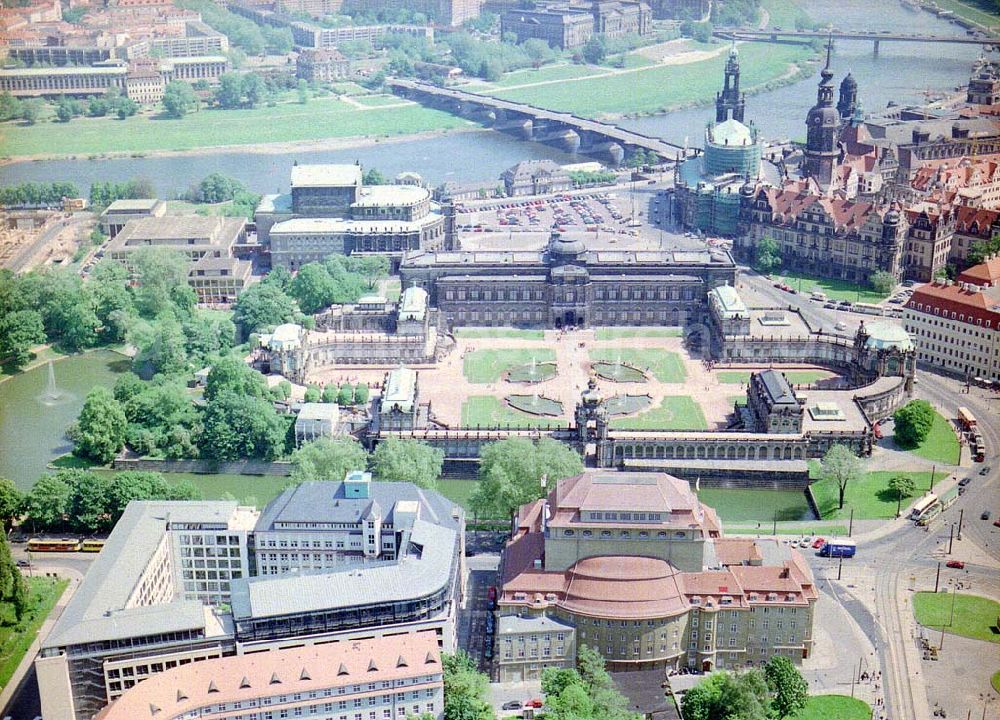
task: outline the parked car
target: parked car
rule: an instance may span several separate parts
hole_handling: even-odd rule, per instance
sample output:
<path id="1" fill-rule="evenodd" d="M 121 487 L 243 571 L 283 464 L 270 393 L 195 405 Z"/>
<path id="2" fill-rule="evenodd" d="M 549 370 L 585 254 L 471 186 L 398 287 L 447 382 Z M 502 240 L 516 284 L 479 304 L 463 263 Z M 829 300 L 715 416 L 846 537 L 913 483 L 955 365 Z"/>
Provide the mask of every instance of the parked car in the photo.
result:
<path id="1" fill-rule="evenodd" d="M 979 476 L 984 476 L 988 474 L 991 470 L 991 466 L 984 466 L 979 472 Z"/>
<path id="2" fill-rule="evenodd" d="M 537 709 L 543 707 L 544 703 L 542 699 L 536 698 L 528 700 L 524 703 L 525 707 L 531 707 Z"/>
<path id="3" fill-rule="evenodd" d="M 812 544 L 813 540 L 813 536 L 807 536 L 800 541 L 799 546 L 804 548 L 808 547 Z"/>
<path id="4" fill-rule="evenodd" d="M 30 562 L 24 559 L 18 559 L 16 562 L 17 567 L 30 567 Z"/>
<path id="5" fill-rule="evenodd" d="M 991 516 L 991 512 L 988 510 L 984 510 L 981 515 L 981 519 L 984 520 L 989 520 Z"/>
<path id="6" fill-rule="evenodd" d="M 972 477 L 971 476 L 967 476 L 965 477 L 959 481 L 959 485 L 963 487 L 967 485 L 972 481 Z"/>
<path id="7" fill-rule="evenodd" d="M 816 549 L 822 548 L 825 543 L 826 543 L 825 538 L 817 537 L 814 541 L 812 545 L 813 548 Z"/>
<path id="8" fill-rule="evenodd" d="M 993 525 L 997 527 L 1000 527 L 1000 518 L 999 518 L 993 522 Z"/>
<path id="9" fill-rule="evenodd" d="M 959 569 L 964 569 L 965 563 L 959 560 L 951 560 L 946 563 L 946 567 L 950 568 Z"/>
<path id="10" fill-rule="evenodd" d="M 502 710 L 519 710 L 523 708 L 522 702 L 516 700 L 505 702 L 502 706 Z"/>

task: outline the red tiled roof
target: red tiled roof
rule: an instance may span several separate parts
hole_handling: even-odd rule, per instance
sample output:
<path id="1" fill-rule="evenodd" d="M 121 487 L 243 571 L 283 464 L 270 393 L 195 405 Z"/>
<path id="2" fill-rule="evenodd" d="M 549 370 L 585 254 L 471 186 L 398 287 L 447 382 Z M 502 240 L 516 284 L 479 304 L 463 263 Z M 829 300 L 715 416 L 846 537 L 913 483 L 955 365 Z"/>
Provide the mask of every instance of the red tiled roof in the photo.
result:
<path id="1" fill-rule="evenodd" d="M 992 288 L 984 290 L 974 291 L 967 290 L 958 284 L 947 285 L 943 284 L 929 284 L 917 288 L 905 306 L 907 310 L 929 314 L 938 314 L 950 317 L 954 312 L 956 321 L 960 316 L 966 317 L 965 322 L 981 321 L 984 326 L 989 320 L 991 329 L 1000 326 L 1000 299 Z"/>
<path id="2" fill-rule="evenodd" d="M 997 286 L 1000 282 L 1000 256 L 995 256 L 986 260 L 985 262 L 967 269 L 958 276 L 958 281 L 984 286 Z M 993 217 L 992 223 L 1000 219 L 1000 211 L 979 211 L 982 213 L 991 213 Z"/>

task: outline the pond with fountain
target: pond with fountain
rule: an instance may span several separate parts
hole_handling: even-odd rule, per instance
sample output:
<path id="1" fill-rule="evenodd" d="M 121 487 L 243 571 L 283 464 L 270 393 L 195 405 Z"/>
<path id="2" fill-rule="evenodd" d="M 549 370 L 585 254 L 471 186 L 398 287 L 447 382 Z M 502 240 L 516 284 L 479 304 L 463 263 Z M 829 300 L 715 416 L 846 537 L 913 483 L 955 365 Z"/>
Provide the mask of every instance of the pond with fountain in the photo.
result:
<path id="1" fill-rule="evenodd" d="M 652 403 L 652 396 L 644 394 L 640 395 L 623 394 L 610 397 L 606 402 L 606 406 L 609 416 L 617 416 L 633 414 L 646 410 Z"/>
<path id="2" fill-rule="evenodd" d="M 558 401 L 538 394 L 526 395 L 513 394 L 506 396 L 505 401 L 513 408 L 534 415 L 553 417 L 561 415 L 563 408 L 562 403 Z"/>
<path id="3" fill-rule="evenodd" d="M 506 376 L 507 381 L 513 383 L 536 383 L 545 381 L 551 379 L 557 375 L 557 370 L 556 363 L 552 362 L 537 362 L 534 355 L 528 364 L 512 367 L 508 372 Z"/>
<path id="4" fill-rule="evenodd" d="M 603 379 L 615 382 L 647 382 L 647 375 L 639 369 L 620 360 L 614 362 L 604 361 L 598 361 L 593 363 L 591 367 L 594 373 Z"/>

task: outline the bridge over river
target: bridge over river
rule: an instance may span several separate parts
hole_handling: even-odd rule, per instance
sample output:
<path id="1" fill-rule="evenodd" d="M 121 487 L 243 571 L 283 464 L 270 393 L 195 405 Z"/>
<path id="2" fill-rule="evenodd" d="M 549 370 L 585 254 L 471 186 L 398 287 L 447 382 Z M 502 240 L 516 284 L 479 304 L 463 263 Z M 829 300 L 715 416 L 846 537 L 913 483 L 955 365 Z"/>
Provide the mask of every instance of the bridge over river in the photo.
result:
<path id="1" fill-rule="evenodd" d="M 719 38 L 747 41 L 778 42 L 809 42 L 815 39 L 835 39 L 872 41 L 876 56 L 881 42 L 903 42 L 944 43 L 974 45 L 980 45 L 991 49 L 1000 47 L 1000 37 L 980 35 L 951 36 L 883 31 L 879 32 L 875 31 L 807 30 L 769 30 L 735 29 L 716 29 L 712 34 Z"/>
<path id="2" fill-rule="evenodd" d="M 521 138 L 549 144 L 571 153 L 582 153 L 595 156 L 613 165 L 618 165 L 640 150 L 654 153 L 664 161 L 675 160 L 679 154 L 697 155 L 701 150 L 684 148 L 661 139 L 621 128 L 612 124 L 492 97 L 405 79 L 388 79 L 387 84 L 395 94 L 445 111 L 491 125 L 496 129 L 513 134 Z"/>

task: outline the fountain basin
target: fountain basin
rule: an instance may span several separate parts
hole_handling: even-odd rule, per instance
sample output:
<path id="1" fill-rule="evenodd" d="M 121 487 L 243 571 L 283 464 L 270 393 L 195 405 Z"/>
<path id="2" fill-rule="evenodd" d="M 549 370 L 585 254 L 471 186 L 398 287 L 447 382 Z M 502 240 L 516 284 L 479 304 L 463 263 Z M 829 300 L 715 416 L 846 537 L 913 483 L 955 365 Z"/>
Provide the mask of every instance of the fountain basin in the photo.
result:
<path id="1" fill-rule="evenodd" d="M 603 379 L 615 382 L 646 382 L 647 378 L 646 374 L 642 371 L 635 367 L 622 362 L 599 361 L 592 364 L 592 369 L 595 374 Z"/>
<path id="2" fill-rule="evenodd" d="M 532 363 L 513 367 L 507 372 L 506 381 L 513 383 L 534 383 L 546 381 L 556 376 L 557 372 L 555 362 L 541 362 L 539 363 Z"/>
<path id="3" fill-rule="evenodd" d="M 623 395 L 616 395 L 610 398 L 606 402 L 606 406 L 609 416 L 617 416 L 634 414 L 646 410 L 652 403 L 652 398 L 648 395 L 635 395 L 625 394 Z"/>
<path id="4" fill-rule="evenodd" d="M 547 397 L 536 395 L 508 395 L 505 399 L 510 406 L 517 410 L 534 415 L 552 417 L 561 415 L 563 410 L 562 403 Z"/>

